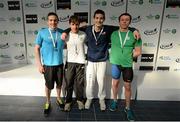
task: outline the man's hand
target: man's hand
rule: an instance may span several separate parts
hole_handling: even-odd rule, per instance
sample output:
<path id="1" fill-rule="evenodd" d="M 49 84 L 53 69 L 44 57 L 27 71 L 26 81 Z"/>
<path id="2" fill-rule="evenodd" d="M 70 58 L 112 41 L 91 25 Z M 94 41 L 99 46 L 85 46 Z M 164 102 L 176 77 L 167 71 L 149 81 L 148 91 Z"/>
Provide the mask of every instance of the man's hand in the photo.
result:
<path id="1" fill-rule="evenodd" d="M 139 40 L 141 38 L 140 33 L 136 30 L 132 33 L 134 34 L 134 38 L 137 40 Z"/>
<path id="2" fill-rule="evenodd" d="M 39 72 L 42 74 L 46 73 L 45 72 L 44 68 L 41 64 L 38 68 L 39 68 Z"/>
<path id="3" fill-rule="evenodd" d="M 65 41 L 67 37 L 67 34 L 66 33 L 62 33 L 61 38 L 64 42 Z"/>

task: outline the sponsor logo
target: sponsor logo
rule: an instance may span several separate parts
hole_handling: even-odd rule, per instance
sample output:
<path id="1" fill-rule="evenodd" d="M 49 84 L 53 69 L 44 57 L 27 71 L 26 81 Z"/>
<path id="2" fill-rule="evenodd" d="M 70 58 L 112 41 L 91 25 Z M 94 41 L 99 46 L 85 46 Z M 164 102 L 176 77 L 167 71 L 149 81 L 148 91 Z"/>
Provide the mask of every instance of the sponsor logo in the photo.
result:
<path id="1" fill-rule="evenodd" d="M 13 35 L 18 34 L 23 34 L 23 32 L 18 30 L 12 30 L 12 32 L 11 30 L 12 34 L 15 34 Z"/>
<path id="2" fill-rule="evenodd" d="M 176 29 L 172 29 L 166 28 L 168 29 L 164 29 L 163 32 L 166 33 L 170 33 L 175 34 L 177 32 Z"/>
<path id="3" fill-rule="evenodd" d="M 4 44 L 0 44 L 0 49 L 6 49 L 10 47 L 8 43 Z"/>
<path id="4" fill-rule="evenodd" d="M 160 15 L 156 14 L 158 15 L 154 15 L 150 14 L 146 16 L 148 20 L 149 19 L 153 19 L 157 20 L 160 19 Z"/>
<path id="5" fill-rule="evenodd" d="M 84 5 L 88 5 L 88 2 L 86 1 L 77 0 L 76 2 L 75 0 L 75 5 L 81 6 Z"/>
<path id="6" fill-rule="evenodd" d="M 8 10 L 20 10 L 20 1 L 8 1 Z"/>
<path id="7" fill-rule="evenodd" d="M 132 4 L 137 4 L 141 5 L 145 2 L 142 0 L 130 0 L 129 2 Z"/>
<path id="8" fill-rule="evenodd" d="M 38 19 L 37 15 L 26 15 L 26 23 L 38 23 Z"/>
<path id="9" fill-rule="evenodd" d="M 71 9 L 71 0 L 57 0 L 57 10 L 67 10 Z"/>
<path id="10" fill-rule="evenodd" d="M 153 43 L 143 43 L 143 46 L 146 47 L 155 47 L 155 44 Z"/>
<path id="11" fill-rule="evenodd" d="M 169 49 L 173 48 L 173 43 L 169 43 L 171 44 L 164 44 L 160 45 L 160 48 L 163 49 Z"/>
<path id="12" fill-rule="evenodd" d="M 4 8 L 4 4 L 2 3 L 0 3 L 0 8 Z"/>
<path id="13" fill-rule="evenodd" d="M 94 2 L 94 5 L 98 6 L 103 5 L 101 6 L 106 6 L 107 4 L 107 2 L 105 1 L 100 2 L 99 0 L 98 0 Z"/>
<path id="14" fill-rule="evenodd" d="M 180 69 L 176 69 L 178 68 L 174 69 L 174 71 L 180 71 Z"/>
<path id="15" fill-rule="evenodd" d="M 41 17 L 41 18 L 43 21 L 47 21 L 48 20 L 47 17 L 43 17 L 45 16 Z"/>
<path id="16" fill-rule="evenodd" d="M 88 23 L 88 12 L 77 12 L 79 13 L 74 13 L 74 15 L 78 16 L 80 23 L 84 22 Z"/>
<path id="17" fill-rule="evenodd" d="M 21 22 L 21 17 L 10 17 L 9 20 L 11 22 Z"/>
<path id="18" fill-rule="evenodd" d="M 30 3 L 26 3 L 25 6 L 30 8 L 31 7 L 37 7 L 37 4 L 32 2 Z"/>
<path id="19" fill-rule="evenodd" d="M 141 21 L 141 16 L 137 16 L 139 17 L 136 17 L 132 19 L 132 23 L 136 23 Z"/>
<path id="20" fill-rule="evenodd" d="M 165 16 L 167 17 L 165 18 L 172 19 L 179 19 L 179 16 L 175 14 L 169 14 Z"/>
<path id="21" fill-rule="evenodd" d="M 165 66 L 167 67 L 158 66 L 157 69 L 158 72 L 160 70 L 165 71 L 169 71 L 170 67 Z"/>
<path id="22" fill-rule="evenodd" d="M 178 63 L 180 63 L 180 58 L 177 58 L 175 61 Z"/>
<path id="23" fill-rule="evenodd" d="M 141 62 L 153 62 L 154 56 L 154 54 L 142 54 L 141 57 Z"/>
<path id="24" fill-rule="evenodd" d="M 53 5 L 52 1 L 44 3 L 43 3 L 40 5 L 42 9 L 43 8 L 49 8 L 53 6 Z"/>
<path id="25" fill-rule="evenodd" d="M 154 4 L 161 4 L 163 2 L 160 0 L 149 0 L 149 3 Z"/>
<path id="26" fill-rule="evenodd" d="M 3 22 L 4 20 L 4 22 L 8 20 L 4 19 L 6 18 L 0 17 L 0 22 Z"/>
<path id="27" fill-rule="evenodd" d="M 24 44 L 22 43 L 14 43 L 13 45 L 16 47 L 24 47 Z"/>
<path id="28" fill-rule="evenodd" d="M 8 35 L 8 31 L 6 30 L 2 31 L 0 31 L 0 35 Z"/>
<path id="29" fill-rule="evenodd" d="M 115 0 L 111 2 L 111 6 L 116 7 L 118 7 L 124 5 L 124 0 Z"/>
<path id="30" fill-rule="evenodd" d="M 141 66 L 140 65 L 139 70 L 146 71 L 153 71 L 153 66 Z"/>
<path id="31" fill-rule="evenodd" d="M 24 60 L 25 58 L 24 54 L 20 55 L 18 55 L 14 57 L 14 59 L 19 60 Z"/>
<path id="32" fill-rule="evenodd" d="M 0 58 L 4 58 L 7 59 L 12 58 L 8 55 L 2 55 L 4 54 L 0 55 Z"/>
<path id="33" fill-rule="evenodd" d="M 60 23 L 61 22 L 65 22 L 69 21 L 70 15 L 66 15 L 68 16 L 60 17 L 59 18 Z"/>
<path id="34" fill-rule="evenodd" d="M 35 47 L 35 43 L 28 43 L 28 46 L 31 47 Z"/>
<path id="35" fill-rule="evenodd" d="M 152 35 L 157 34 L 157 28 L 153 29 L 155 30 L 147 30 L 143 33 L 146 35 Z"/>
<path id="36" fill-rule="evenodd" d="M 160 56 L 159 59 L 162 60 L 167 61 L 171 61 L 171 58 L 168 56 Z"/>
<path id="37" fill-rule="evenodd" d="M 177 8 L 175 7 L 179 8 L 178 7 L 180 8 L 180 1 L 178 0 L 167 0 L 166 7 L 167 8 Z"/>
<path id="38" fill-rule="evenodd" d="M 38 33 L 38 31 L 36 30 L 32 31 L 34 30 L 29 30 L 28 29 L 27 34 L 32 35 L 37 35 Z"/>
<path id="39" fill-rule="evenodd" d="M 109 18 L 112 20 L 117 20 L 118 18 L 118 17 L 114 15 Z"/>

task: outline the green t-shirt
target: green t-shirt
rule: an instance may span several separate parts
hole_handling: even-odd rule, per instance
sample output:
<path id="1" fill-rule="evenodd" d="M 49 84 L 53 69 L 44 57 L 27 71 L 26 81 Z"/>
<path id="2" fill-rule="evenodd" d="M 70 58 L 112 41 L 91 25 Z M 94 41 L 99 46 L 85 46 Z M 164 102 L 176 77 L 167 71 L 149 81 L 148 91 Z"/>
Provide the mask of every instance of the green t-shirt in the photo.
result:
<path id="1" fill-rule="evenodd" d="M 133 49 L 136 47 L 140 47 L 142 45 L 142 41 L 141 39 L 137 40 L 134 37 L 133 33 L 130 30 L 127 36 L 125 44 L 124 42 L 127 32 L 120 32 L 118 29 L 118 31 L 114 31 L 111 36 L 111 46 L 110 59 L 110 63 L 113 64 L 120 65 L 124 67 L 132 67 L 133 59 Z M 124 44 L 123 48 L 122 49 L 120 38 L 119 32 L 121 33 L 122 40 L 122 44 Z"/>

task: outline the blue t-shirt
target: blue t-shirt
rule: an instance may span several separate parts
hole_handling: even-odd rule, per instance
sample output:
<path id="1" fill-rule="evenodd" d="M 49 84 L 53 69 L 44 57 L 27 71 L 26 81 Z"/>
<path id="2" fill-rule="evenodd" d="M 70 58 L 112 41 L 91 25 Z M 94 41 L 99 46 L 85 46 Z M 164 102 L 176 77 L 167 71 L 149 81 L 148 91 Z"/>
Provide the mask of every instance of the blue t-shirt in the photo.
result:
<path id="1" fill-rule="evenodd" d="M 49 31 L 48 28 L 44 28 L 39 31 L 35 41 L 35 44 L 40 46 L 40 52 L 43 65 L 51 66 L 55 66 L 59 65 L 63 63 L 63 52 L 64 42 L 60 39 L 62 38 L 60 38 L 63 31 L 63 30 L 58 28 L 55 30 L 51 30 L 52 35 L 55 41 L 55 43 L 56 47 L 54 47 L 52 39 Z M 57 41 L 56 38 L 56 31 L 57 33 Z"/>

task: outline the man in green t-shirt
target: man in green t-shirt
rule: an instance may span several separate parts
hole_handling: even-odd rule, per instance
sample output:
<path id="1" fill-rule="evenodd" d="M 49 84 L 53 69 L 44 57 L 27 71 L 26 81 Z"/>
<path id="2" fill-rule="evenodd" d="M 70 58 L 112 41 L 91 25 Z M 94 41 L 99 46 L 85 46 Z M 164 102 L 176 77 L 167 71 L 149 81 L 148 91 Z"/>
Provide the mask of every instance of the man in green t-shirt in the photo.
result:
<path id="1" fill-rule="evenodd" d="M 110 106 L 110 110 L 113 111 L 117 110 L 117 96 L 119 88 L 119 84 L 120 82 L 119 80 L 122 72 L 123 80 L 124 80 L 125 94 L 125 100 L 126 106 L 124 110 L 126 112 L 128 121 L 129 120 L 134 120 L 134 117 L 130 108 L 131 92 L 131 84 L 133 77 L 133 68 L 132 70 L 133 62 L 133 58 L 138 57 L 141 53 L 141 49 L 142 41 L 141 39 L 137 40 L 134 37 L 132 32 L 128 30 L 128 28 L 132 18 L 130 14 L 126 13 L 124 13 L 119 16 L 119 30 L 113 32 L 111 36 L 111 47 L 110 58 L 110 62 L 112 65 L 112 83 L 113 99 Z"/>

